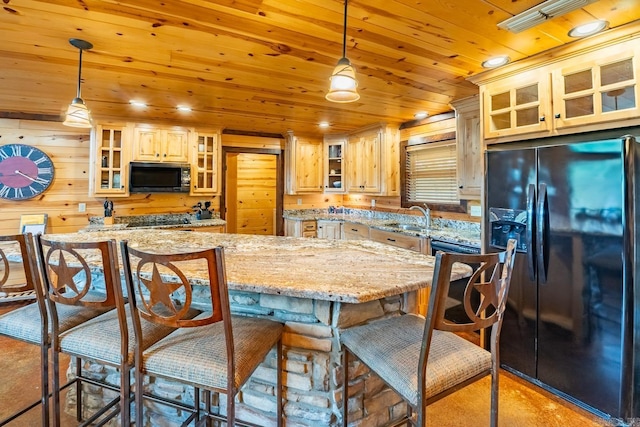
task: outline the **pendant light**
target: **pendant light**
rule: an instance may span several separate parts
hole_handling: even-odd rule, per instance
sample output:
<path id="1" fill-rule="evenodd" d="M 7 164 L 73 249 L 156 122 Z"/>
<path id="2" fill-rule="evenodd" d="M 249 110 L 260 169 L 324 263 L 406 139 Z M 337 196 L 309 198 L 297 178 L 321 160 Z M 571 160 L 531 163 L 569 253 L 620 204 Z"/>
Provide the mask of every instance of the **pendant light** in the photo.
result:
<path id="1" fill-rule="evenodd" d="M 361 97 L 357 92 L 358 83 L 355 75 L 355 71 L 349 60 L 346 56 L 346 43 L 347 21 L 347 6 L 348 0 L 344 1 L 344 19 L 343 48 L 342 57 L 338 62 L 330 78 L 331 83 L 329 91 L 324 98 L 332 102 L 345 103 L 356 101 Z"/>
<path id="2" fill-rule="evenodd" d="M 79 50 L 79 67 L 78 72 L 77 95 L 72 101 L 67 110 L 65 121 L 62 123 L 67 126 L 82 128 L 92 128 L 92 121 L 91 114 L 81 97 L 81 81 L 82 59 L 82 51 L 90 49 L 94 46 L 89 42 L 79 39 L 72 39 L 68 42 Z"/>

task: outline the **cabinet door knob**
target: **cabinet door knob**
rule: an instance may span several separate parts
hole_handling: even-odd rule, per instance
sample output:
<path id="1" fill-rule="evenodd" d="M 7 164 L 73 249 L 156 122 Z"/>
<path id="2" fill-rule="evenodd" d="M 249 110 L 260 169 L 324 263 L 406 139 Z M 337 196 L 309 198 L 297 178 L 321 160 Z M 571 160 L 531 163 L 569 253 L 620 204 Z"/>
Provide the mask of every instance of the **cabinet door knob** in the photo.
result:
<path id="1" fill-rule="evenodd" d="M 461 185 L 457 188 L 461 189 L 465 186 Z"/>
<path id="2" fill-rule="evenodd" d="M 156 153 L 156 157 L 159 157 L 159 153 Z"/>
<path id="3" fill-rule="evenodd" d="M 555 116 L 556 120 L 557 119 L 561 118 L 561 114 L 560 113 L 556 113 Z"/>
<path id="4" fill-rule="evenodd" d="M 544 122 L 546 120 L 545 116 L 541 116 L 539 119 L 540 122 Z"/>

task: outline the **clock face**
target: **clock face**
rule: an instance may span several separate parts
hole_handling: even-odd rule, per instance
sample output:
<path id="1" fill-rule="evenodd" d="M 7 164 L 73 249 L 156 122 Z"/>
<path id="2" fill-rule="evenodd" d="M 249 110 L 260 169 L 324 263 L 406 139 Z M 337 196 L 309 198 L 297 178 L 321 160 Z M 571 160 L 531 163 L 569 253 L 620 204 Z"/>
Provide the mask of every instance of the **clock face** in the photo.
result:
<path id="1" fill-rule="evenodd" d="M 31 146 L 20 144 L 7 144 L 0 147 L 0 198 L 10 200 L 23 200 L 32 198 L 44 192 L 50 185 L 53 179 L 54 171 L 53 164 L 49 156 L 39 149 Z"/>

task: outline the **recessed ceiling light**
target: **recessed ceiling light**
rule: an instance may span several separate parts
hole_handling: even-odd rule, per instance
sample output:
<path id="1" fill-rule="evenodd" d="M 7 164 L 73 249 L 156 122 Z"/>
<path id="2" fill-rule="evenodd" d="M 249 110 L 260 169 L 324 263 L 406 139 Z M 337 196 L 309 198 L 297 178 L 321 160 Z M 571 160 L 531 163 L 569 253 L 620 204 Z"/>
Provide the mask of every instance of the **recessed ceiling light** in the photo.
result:
<path id="1" fill-rule="evenodd" d="M 421 111 L 414 114 L 414 118 L 418 120 L 426 118 L 428 115 L 428 113 L 423 111 Z"/>
<path id="2" fill-rule="evenodd" d="M 147 104 L 143 102 L 134 100 L 129 100 L 130 104 L 136 107 L 147 107 Z"/>
<path id="3" fill-rule="evenodd" d="M 329 122 L 322 122 L 318 123 L 318 125 L 320 128 L 326 128 L 330 127 L 330 126 Z"/>
<path id="4" fill-rule="evenodd" d="M 510 62 L 510 58 L 505 55 L 501 55 L 503 56 L 497 56 L 489 59 L 485 61 L 481 64 L 483 68 L 495 68 L 506 64 Z"/>
<path id="5" fill-rule="evenodd" d="M 570 37 L 574 37 L 578 38 L 580 37 L 584 37 L 595 34 L 607 28 L 609 24 L 608 21 L 601 20 L 598 20 L 577 26 L 570 30 L 568 34 Z"/>
<path id="6" fill-rule="evenodd" d="M 190 107 L 186 106 L 177 106 L 177 110 L 184 112 L 190 112 L 193 110 Z"/>

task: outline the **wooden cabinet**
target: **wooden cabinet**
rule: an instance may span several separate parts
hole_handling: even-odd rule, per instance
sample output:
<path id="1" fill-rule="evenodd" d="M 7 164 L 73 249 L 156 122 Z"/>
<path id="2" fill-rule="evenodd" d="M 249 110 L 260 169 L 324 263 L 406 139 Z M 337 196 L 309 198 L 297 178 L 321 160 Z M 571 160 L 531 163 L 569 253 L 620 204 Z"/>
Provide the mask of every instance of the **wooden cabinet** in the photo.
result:
<path id="1" fill-rule="evenodd" d="M 313 193 L 321 193 L 323 190 L 323 152 L 324 144 L 321 139 L 309 137 L 299 137 L 289 133 L 287 140 L 287 146 L 285 162 L 286 176 L 286 194 Z"/>
<path id="2" fill-rule="evenodd" d="M 90 185 L 89 194 L 93 196 L 123 197 L 128 196 L 128 159 L 129 155 L 127 148 L 130 144 L 130 129 L 124 126 L 97 125 L 92 132 L 90 174 L 91 178 L 89 181 Z"/>
<path id="3" fill-rule="evenodd" d="M 344 222 L 343 227 L 343 235 L 345 240 L 369 240 L 369 227 L 365 225 L 348 222 Z"/>
<path id="4" fill-rule="evenodd" d="M 381 144 L 382 135 L 380 129 L 376 129 L 371 132 L 366 132 L 349 137 L 347 155 L 348 191 L 354 193 L 380 193 L 381 189 Z"/>
<path id="5" fill-rule="evenodd" d="M 333 137 L 325 137 L 324 146 L 324 192 L 343 193 L 345 190 L 346 185 L 345 180 L 345 165 L 344 158 L 346 137 L 331 136 Z"/>
<path id="6" fill-rule="evenodd" d="M 546 70 L 532 70 L 518 75 L 488 84 L 480 90 L 483 96 L 484 126 L 484 138 L 494 138 L 536 132 L 546 131 L 550 129 L 551 98 L 550 87 L 550 78 Z"/>
<path id="7" fill-rule="evenodd" d="M 132 160 L 137 161 L 188 163 L 188 139 L 189 131 L 183 128 L 161 128 L 136 126 L 134 129 Z"/>
<path id="8" fill-rule="evenodd" d="M 342 221 L 324 220 L 317 220 L 317 237 L 320 238 L 335 240 L 339 240 L 342 239 L 342 228 L 343 224 Z"/>
<path id="9" fill-rule="evenodd" d="M 370 239 L 373 241 L 390 245 L 418 252 L 424 253 L 423 247 L 425 246 L 423 243 L 424 238 L 417 236 L 410 236 L 405 234 L 393 232 L 372 228 L 370 231 Z"/>
<path id="10" fill-rule="evenodd" d="M 554 127 L 559 128 L 584 125 L 607 121 L 631 119 L 640 115 L 640 107 L 637 102 L 640 97 L 640 81 L 638 77 L 640 70 L 640 58 L 637 40 L 632 43 L 623 43 L 609 48 L 604 52 L 594 52 L 580 56 L 580 61 L 570 60 L 560 62 L 552 72 L 554 119 Z"/>
<path id="11" fill-rule="evenodd" d="M 192 158 L 191 195 L 213 195 L 220 194 L 221 166 L 220 150 L 221 140 L 219 132 L 194 132 L 192 139 L 193 142 L 190 150 L 192 154 Z"/>
<path id="12" fill-rule="evenodd" d="M 481 196 L 481 190 L 483 183 L 483 150 L 481 132 L 480 105 L 478 96 L 475 96 L 452 102 L 452 105 L 456 112 L 457 177 L 458 181 L 458 193 L 460 199 L 466 199 L 479 200 Z"/>
<path id="13" fill-rule="evenodd" d="M 285 235 L 292 237 L 309 237 L 314 238 L 318 235 L 316 233 L 317 227 L 315 220 L 297 220 L 285 219 Z"/>
<path id="14" fill-rule="evenodd" d="M 400 155 L 399 134 L 399 129 L 385 125 L 377 125 L 372 127 L 362 129 L 348 136 L 345 158 L 346 168 L 346 188 L 348 193 L 366 193 L 384 196 L 396 196 L 400 195 L 399 162 Z"/>
<path id="15" fill-rule="evenodd" d="M 545 55 L 535 64 L 535 58 L 528 60 L 528 66 L 520 72 L 517 68 L 503 75 L 497 70 L 471 78 L 479 85 L 482 99 L 483 135 L 488 143 L 515 141 L 529 138 L 568 134 L 636 125 L 640 124 L 640 44 L 637 35 L 630 39 L 622 41 L 611 40 L 599 45 L 587 45 L 583 48 Z"/>

